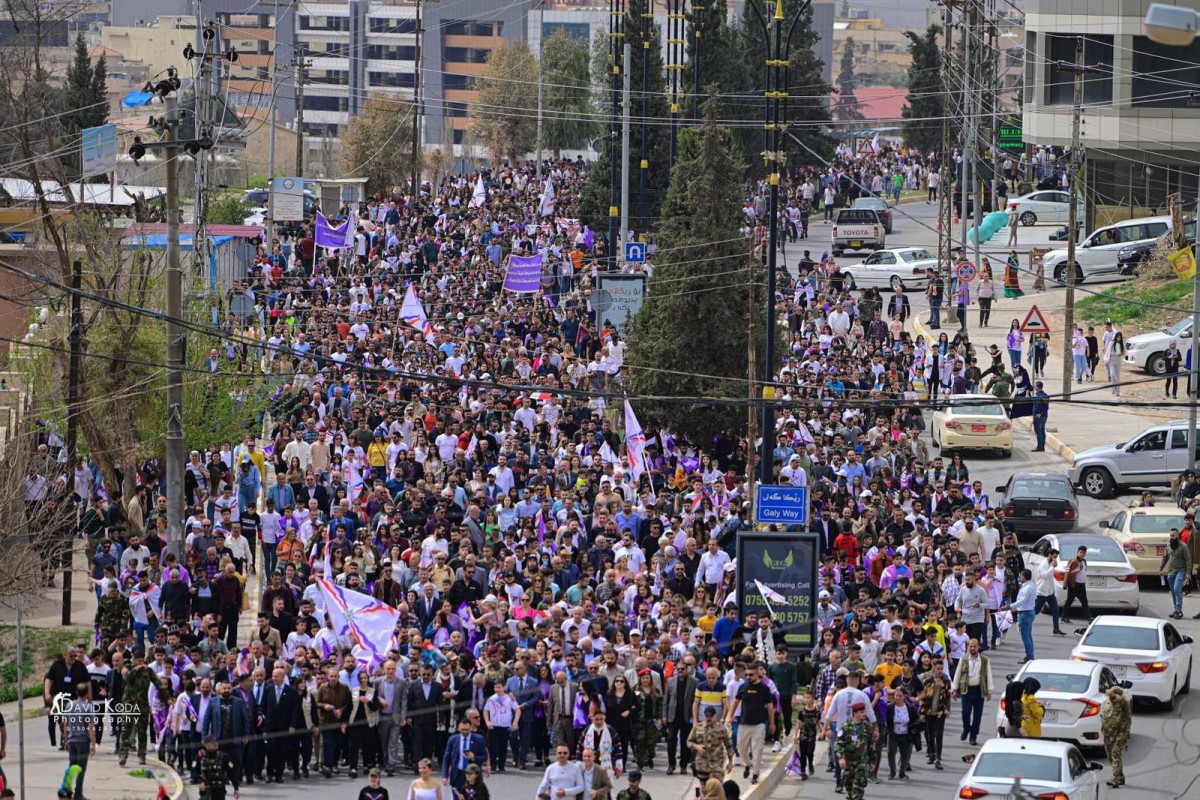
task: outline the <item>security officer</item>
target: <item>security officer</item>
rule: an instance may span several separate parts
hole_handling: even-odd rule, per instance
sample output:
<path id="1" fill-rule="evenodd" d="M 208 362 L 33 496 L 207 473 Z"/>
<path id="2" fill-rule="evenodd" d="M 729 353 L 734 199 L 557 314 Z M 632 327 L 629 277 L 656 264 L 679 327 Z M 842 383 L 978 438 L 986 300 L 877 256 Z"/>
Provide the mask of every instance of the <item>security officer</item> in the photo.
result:
<path id="1" fill-rule="evenodd" d="M 866 703 L 856 702 L 851 706 L 852 718 L 850 722 L 840 726 L 835 744 L 835 752 L 840 767 L 843 773 L 843 785 L 847 800 L 862 800 L 869 776 L 870 762 L 874 749 L 874 735 L 872 725 L 866 720 Z"/>
<path id="2" fill-rule="evenodd" d="M 119 749 L 119 764 L 124 767 L 136 732 L 139 764 L 146 764 L 148 727 L 150 723 L 150 708 L 148 693 L 151 684 L 156 678 L 155 674 L 145 663 L 145 651 L 139 647 L 133 651 L 133 665 L 126 669 L 124 677 L 124 689 L 122 701 L 126 711 L 132 711 L 136 716 L 123 719 Z"/>
<path id="3" fill-rule="evenodd" d="M 696 777 L 702 782 L 711 777 L 720 779 L 733 768 L 734 751 L 728 727 L 717 719 L 718 708 L 714 706 L 704 706 L 702 723 L 694 728 L 688 738 L 687 745 L 695 754 L 693 766 Z"/>
<path id="4" fill-rule="evenodd" d="M 117 581 L 113 580 L 108 583 L 107 590 L 100 600 L 96 614 L 96 623 L 101 635 L 101 647 L 107 650 L 109 646 L 119 635 L 121 631 L 131 628 L 132 620 L 127 598 L 120 593 Z"/>
<path id="5" fill-rule="evenodd" d="M 1132 722 L 1130 702 L 1121 686 L 1113 686 L 1107 692 L 1107 698 L 1101 707 L 1101 727 L 1106 755 L 1110 760 L 1113 774 L 1111 779 L 1107 781 L 1108 785 L 1115 788 L 1125 785 L 1123 769 L 1123 755 L 1127 747 Z"/>

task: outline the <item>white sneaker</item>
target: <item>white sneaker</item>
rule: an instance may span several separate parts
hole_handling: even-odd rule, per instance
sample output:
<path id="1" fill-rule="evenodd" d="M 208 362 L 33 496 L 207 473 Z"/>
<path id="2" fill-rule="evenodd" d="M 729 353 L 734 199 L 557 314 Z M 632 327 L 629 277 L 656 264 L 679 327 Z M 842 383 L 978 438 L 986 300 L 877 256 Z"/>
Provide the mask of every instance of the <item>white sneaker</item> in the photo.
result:
<path id="1" fill-rule="evenodd" d="M 777 741 L 773 744 L 772 753 L 781 753 L 781 742 Z"/>
<path id="2" fill-rule="evenodd" d="M 734 765 L 737 766 L 743 766 L 742 760 L 741 760 L 740 756 L 735 755 L 734 761 Z"/>

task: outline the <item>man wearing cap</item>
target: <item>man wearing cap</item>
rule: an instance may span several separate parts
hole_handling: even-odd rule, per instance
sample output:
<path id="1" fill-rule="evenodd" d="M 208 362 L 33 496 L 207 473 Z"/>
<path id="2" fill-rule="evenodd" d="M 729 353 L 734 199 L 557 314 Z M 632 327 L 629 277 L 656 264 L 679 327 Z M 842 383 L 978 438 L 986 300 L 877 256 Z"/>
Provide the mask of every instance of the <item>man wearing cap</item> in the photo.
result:
<path id="1" fill-rule="evenodd" d="M 688 738 L 687 745 L 694 753 L 693 772 L 702 783 L 710 777 L 720 778 L 733 770 L 734 752 L 728 726 L 719 721 L 717 715 L 718 707 L 714 705 L 704 705 L 700 723 L 694 727 Z"/>
<path id="2" fill-rule="evenodd" d="M 866 709 L 866 718 L 873 727 L 876 723 L 875 713 L 868 695 L 860 688 L 865 675 L 864 671 L 857 669 L 851 670 L 840 667 L 836 676 L 845 680 L 846 686 L 835 693 L 823 718 L 820 738 L 829 739 L 836 737 L 845 722 L 852 719 L 852 705 L 863 704 Z M 838 761 L 834 759 L 835 777 L 839 788 L 843 785 L 844 770 Z M 875 727 L 873 736 L 879 739 L 879 731 Z"/>
<path id="3" fill-rule="evenodd" d="M 838 767 L 844 779 L 838 788 L 839 792 L 844 788 L 847 800 L 862 800 L 869 777 L 870 760 L 874 750 L 875 729 L 873 723 L 867 720 L 869 705 L 866 701 L 856 701 L 850 707 L 851 719 L 841 725 L 834 746 Z"/>
<path id="4" fill-rule="evenodd" d="M 650 794 L 641 787 L 642 774 L 640 770 L 633 770 L 628 774 L 629 786 L 625 789 L 620 791 L 617 796 L 617 800 L 651 800 Z"/>

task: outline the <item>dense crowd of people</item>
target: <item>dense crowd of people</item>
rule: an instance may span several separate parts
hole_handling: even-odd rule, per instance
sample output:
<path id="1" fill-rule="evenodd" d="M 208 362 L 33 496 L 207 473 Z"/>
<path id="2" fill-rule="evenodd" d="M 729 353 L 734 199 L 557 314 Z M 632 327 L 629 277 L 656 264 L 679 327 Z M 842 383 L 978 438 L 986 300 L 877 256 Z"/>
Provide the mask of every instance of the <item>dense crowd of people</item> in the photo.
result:
<path id="1" fill-rule="evenodd" d="M 130 498 L 76 475 L 97 598 L 95 649 L 68 653 L 47 678 L 46 695 L 121 702 L 137 714 L 103 721 L 96 735 L 113 734 L 121 763 L 151 747 L 204 787 L 370 775 L 361 797 L 387 797 L 387 778 L 415 771 L 414 797 L 427 800 L 443 782 L 466 800 L 488 800 L 487 780 L 508 770 L 544 769 L 540 797 L 605 796 L 627 775 L 621 800 L 650 800 L 638 781 L 648 769 L 697 776 L 711 800 L 737 791 L 721 781 L 738 766 L 743 780 L 758 782 L 765 752 L 795 746 L 794 774 L 813 777 L 816 741 L 830 739 L 835 785 L 855 798 L 886 762 L 889 778 L 907 779 L 917 750 L 941 770 L 945 731 L 958 703 L 961 739 L 975 743 L 995 685 L 988 654 L 1014 625 L 1032 659 L 1032 618 L 1048 604 L 1059 627 L 1052 576 L 1031 573 L 987 492 L 961 458 L 930 457 L 920 400 L 981 389 L 1009 397 L 1015 386 L 1002 352 L 976 353 L 965 328 L 931 343 L 905 329 L 908 307 L 900 291 L 886 305 L 878 290 L 851 291 L 809 259 L 775 288 L 790 338 L 777 381 L 775 481 L 810 489 L 809 531 L 818 537 L 821 562 L 814 649 L 792 652 L 777 619 L 740 616 L 733 600 L 736 532 L 750 527 L 745 473 L 754 467 L 753 443 L 729 430 L 710 442 L 692 442 L 657 421 L 647 421 L 645 471 L 630 464 L 617 397 L 632 367 L 623 335 L 591 303 L 596 277 L 607 265 L 590 232 L 569 215 L 586 171 L 565 161 L 539 179 L 530 165 L 427 184 L 417 200 L 397 192 L 330 215 L 355 227 L 354 245 L 344 251 L 316 248 L 311 226 L 264 246 L 241 292 L 255 305 L 250 318 L 229 317 L 208 362 L 214 372 L 262 371 L 277 380 L 266 427 L 190 455 L 185 474 L 185 541 L 171 548 L 158 465 L 146 465 Z M 840 158 L 829 175 L 799 174 L 785 186 L 799 237 L 807 227 L 805 205 L 836 185 L 926 189 L 929 161 L 885 148 L 876 159 Z M 375 658 L 327 613 L 320 577 L 400 611 L 393 641 Z M 517 295 L 502 288 L 510 254 L 544 255 L 542 291 Z M 410 284 L 426 309 L 428 325 L 415 327 L 400 314 Z M 1046 415 L 1016 347 L 1016 388 Z M 757 191 L 747 201 L 747 235 L 763 224 Z M 546 177 L 554 181 L 559 216 L 544 215 Z M 51 714 L 50 740 L 63 733 Z"/>

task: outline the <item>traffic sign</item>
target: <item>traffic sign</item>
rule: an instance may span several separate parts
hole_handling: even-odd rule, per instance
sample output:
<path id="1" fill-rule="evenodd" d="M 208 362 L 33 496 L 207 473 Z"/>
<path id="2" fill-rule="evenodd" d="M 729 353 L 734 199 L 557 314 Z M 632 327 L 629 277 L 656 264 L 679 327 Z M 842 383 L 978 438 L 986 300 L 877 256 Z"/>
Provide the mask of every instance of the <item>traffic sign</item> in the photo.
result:
<path id="1" fill-rule="evenodd" d="M 756 487 L 756 501 L 754 509 L 755 521 L 764 524 L 775 523 L 789 525 L 807 525 L 808 498 L 807 487 L 799 487 L 761 484 Z"/>
<path id="2" fill-rule="evenodd" d="M 978 271 L 974 264 L 968 261 L 963 261 L 957 265 L 955 271 L 957 279 L 961 282 L 966 283 L 970 283 L 977 277 Z"/>
<path id="3" fill-rule="evenodd" d="M 628 263 L 644 263 L 646 259 L 646 245 L 641 242 L 625 242 L 625 261 Z"/>
<path id="4" fill-rule="evenodd" d="M 1035 304 L 1029 311 L 1020 327 L 1020 331 L 1027 333 L 1049 333 L 1050 329 L 1046 319 Z"/>

